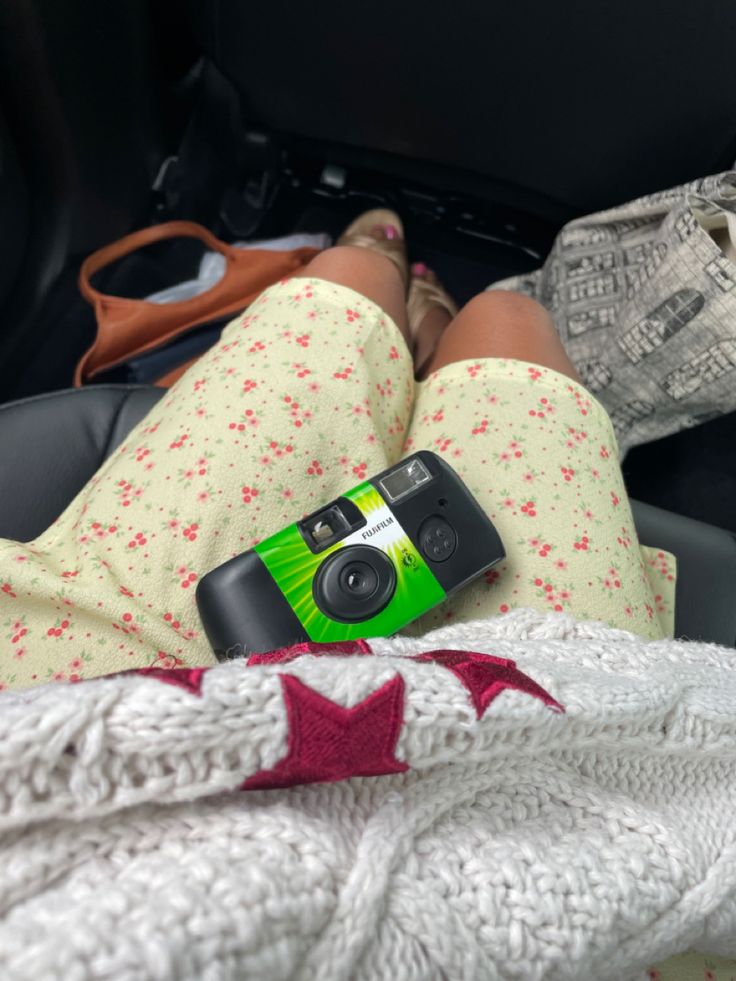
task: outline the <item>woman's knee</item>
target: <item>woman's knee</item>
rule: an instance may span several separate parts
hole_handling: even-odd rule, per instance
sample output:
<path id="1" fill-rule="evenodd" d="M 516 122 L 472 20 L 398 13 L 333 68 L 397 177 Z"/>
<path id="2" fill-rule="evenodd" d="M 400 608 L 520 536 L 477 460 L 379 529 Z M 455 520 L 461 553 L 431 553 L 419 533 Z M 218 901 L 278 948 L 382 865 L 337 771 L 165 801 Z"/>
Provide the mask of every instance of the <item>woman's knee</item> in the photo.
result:
<path id="1" fill-rule="evenodd" d="M 551 315 L 542 305 L 527 296 L 509 291 L 493 290 L 478 295 L 465 305 L 442 337 L 430 367 L 430 372 L 450 363 L 471 358 L 504 358 L 526 361 L 548 366 L 578 381 L 577 372 L 567 356 Z"/>
<path id="2" fill-rule="evenodd" d="M 409 334 L 406 318 L 405 289 L 401 276 L 395 264 L 383 255 L 369 249 L 352 246 L 335 246 L 319 254 L 308 264 L 300 275 L 326 280 L 351 288 L 374 302 L 394 321 L 409 345 Z"/>
<path id="3" fill-rule="evenodd" d="M 346 279 L 353 281 L 364 279 L 371 281 L 387 279 L 393 286 L 393 279 L 403 289 L 398 271 L 395 265 L 383 255 L 369 249 L 352 246 L 341 246 L 337 245 L 325 250 L 315 257 L 305 269 L 302 275 L 326 278 L 335 281 Z"/>
<path id="4" fill-rule="evenodd" d="M 527 330 L 557 333 L 553 320 L 549 312 L 537 301 L 522 294 L 506 290 L 493 290 L 476 295 L 462 308 L 458 317 L 482 324 L 489 331 L 500 329 Z"/>

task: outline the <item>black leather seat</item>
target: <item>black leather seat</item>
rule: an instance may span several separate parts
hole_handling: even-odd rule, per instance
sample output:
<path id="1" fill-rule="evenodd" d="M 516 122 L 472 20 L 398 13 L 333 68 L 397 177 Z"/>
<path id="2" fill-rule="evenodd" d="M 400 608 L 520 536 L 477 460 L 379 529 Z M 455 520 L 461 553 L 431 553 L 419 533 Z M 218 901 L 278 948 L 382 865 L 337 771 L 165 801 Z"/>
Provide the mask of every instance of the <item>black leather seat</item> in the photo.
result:
<path id="1" fill-rule="evenodd" d="M 59 515 L 107 457 L 162 396 L 165 390 L 153 387 L 110 385 L 52 393 L 0 406 L 0 457 L 5 464 L 0 470 L 0 537 L 25 541 L 36 537 Z M 634 516 L 641 543 L 662 547 L 676 555 L 678 562 L 676 609 L 676 631 L 679 636 L 716 642 L 732 646 L 736 645 L 736 538 L 729 532 L 634 501 Z"/>
<path id="2" fill-rule="evenodd" d="M 26 541 L 35 538 L 55 520 L 125 436 L 146 414 L 165 392 L 162 388 L 120 385 L 102 386 L 59 391 L 0 405 L 0 458 L 5 462 L 0 471 L 0 537 Z"/>

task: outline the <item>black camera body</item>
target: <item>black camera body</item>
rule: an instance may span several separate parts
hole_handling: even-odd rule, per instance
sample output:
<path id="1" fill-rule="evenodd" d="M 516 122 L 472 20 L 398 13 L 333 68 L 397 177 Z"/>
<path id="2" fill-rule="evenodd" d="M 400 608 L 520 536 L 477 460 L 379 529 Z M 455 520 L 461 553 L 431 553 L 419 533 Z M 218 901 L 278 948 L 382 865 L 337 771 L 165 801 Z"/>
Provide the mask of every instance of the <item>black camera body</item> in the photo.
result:
<path id="1" fill-rule="evenodd" d="M 196 599 L 205 632 L 218 658 L 223 659 L 263 652 L 302 642 L 332 642 L 391 635 L 504 558 L 504 549 L 497 531 L 460 478 L 446 462 L 430 451 L 420 451 L 349 491 L 342 496 L 207 574 L 198 584 Z"/>

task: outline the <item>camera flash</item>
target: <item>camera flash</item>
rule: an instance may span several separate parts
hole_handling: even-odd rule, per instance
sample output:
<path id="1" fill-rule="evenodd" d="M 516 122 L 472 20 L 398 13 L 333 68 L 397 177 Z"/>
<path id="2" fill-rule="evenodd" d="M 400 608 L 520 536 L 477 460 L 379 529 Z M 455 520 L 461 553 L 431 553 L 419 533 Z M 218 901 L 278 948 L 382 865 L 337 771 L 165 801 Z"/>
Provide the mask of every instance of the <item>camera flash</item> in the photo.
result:
<path id="1" fill-rule="evenodd" d="M 379 481 L 380 486 L 389 502 L 393 504 L 423 484 L 432 479 L 432 476 L 420 459 L 413 458 L 400 465 Z"/>

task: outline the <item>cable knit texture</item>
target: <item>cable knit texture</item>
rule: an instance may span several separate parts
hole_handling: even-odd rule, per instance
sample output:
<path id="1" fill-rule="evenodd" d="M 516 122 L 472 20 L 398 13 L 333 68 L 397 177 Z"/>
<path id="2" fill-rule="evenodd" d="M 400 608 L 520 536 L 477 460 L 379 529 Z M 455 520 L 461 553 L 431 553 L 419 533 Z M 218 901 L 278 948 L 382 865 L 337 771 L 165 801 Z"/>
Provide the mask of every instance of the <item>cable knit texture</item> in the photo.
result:
<path id="1" fill-rule="evenodd" d="M 736 717 L 735 652 L 712 645 L 643 639 L 600 625 L 520 609 L 503 618 L 453 625 L 422 637 L 371 641 L 371 651 L 294 653 L 272 663 L 236 661 L 201 671 L 130 673 L 69 685 L 53 685 L 0 695 L 0 975 L 4 979 L 242 979 L 503 979 L 645 978 L 647 965 L 689 947 L 721 956 L 736 956 Z M 286 692 L 309 693 L 311 710 L 330 718 L 325 761 L 365 767 L 364 713 L 376 712 L 375 760 L 406 771 L 269 790 L 240 790 L 258 774 L 274 773 L 303 746 L 309 717 L 290 710 Z M 446 651 L 492 655 L 462 661 Z M 326 738 L 318 720 L 309 739 Z M 494 670 L 503 681 L 491 691 Z"/>

